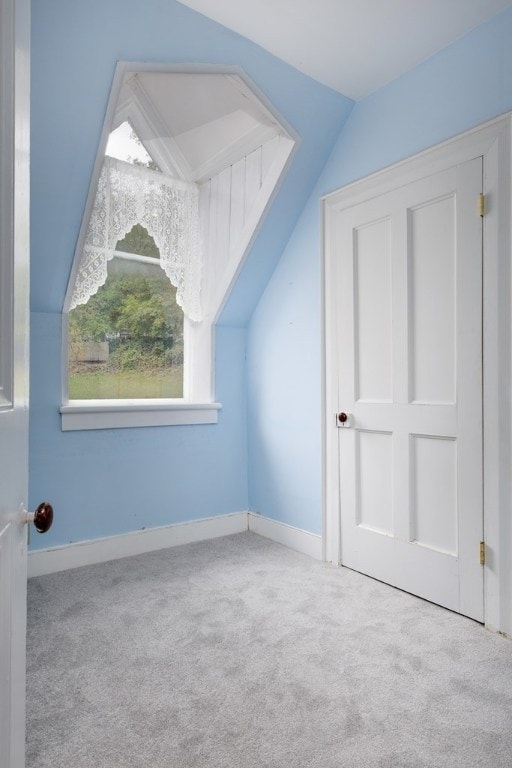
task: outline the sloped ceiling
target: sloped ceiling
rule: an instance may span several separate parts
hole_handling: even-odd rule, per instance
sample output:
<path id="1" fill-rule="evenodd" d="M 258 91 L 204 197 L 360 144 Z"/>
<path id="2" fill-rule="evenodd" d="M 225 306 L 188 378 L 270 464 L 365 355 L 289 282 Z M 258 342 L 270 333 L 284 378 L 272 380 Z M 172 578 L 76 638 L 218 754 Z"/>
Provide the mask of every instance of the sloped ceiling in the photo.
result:
<path id="1" fill-rule="evenodd" d="M 350 98 L 359 100 L 412 68 L 512 4 L 512 0 L 257 0 L 178 0 L 184 4 L 248 38 L 304 73 Z"/>

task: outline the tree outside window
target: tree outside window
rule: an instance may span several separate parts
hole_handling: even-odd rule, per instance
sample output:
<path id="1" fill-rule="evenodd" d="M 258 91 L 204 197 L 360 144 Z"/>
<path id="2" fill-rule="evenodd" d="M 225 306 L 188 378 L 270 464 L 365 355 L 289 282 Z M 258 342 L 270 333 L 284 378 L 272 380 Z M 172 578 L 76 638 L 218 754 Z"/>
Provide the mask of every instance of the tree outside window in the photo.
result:
<path id="1" fill-rule="evenodd" d="M 153 240 L 141 225 L 136 225 L 116 247 L 116 256 L 109 262 L 107 281 L 88 302 L 73 309 L 69 315 L 69 398 L 79 400 L 97 399 L 178 398 L 183 397 L 183 312 L 176 302 L 176 290 L 160 267 L 158 250 Z"/>

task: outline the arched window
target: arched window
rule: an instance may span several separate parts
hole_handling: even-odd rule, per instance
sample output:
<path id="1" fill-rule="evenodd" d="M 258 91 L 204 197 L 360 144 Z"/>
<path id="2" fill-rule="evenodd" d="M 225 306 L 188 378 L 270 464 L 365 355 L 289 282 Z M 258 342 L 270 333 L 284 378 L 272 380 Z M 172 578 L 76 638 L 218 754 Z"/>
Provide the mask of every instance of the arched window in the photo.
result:
<path id="1" fill-rule="evenodd" d="M 66 358 L 62 429 L 216 422 L 219 403 L 215 403 L 212 364 L 212 329 L 229 292 L 258 225 L 283 174 L 295 143 L 292 133 L 252 89 L 238 69 L 224 72 L 174 71 L 120 63 L 117 72 L 63 309 Z"/>

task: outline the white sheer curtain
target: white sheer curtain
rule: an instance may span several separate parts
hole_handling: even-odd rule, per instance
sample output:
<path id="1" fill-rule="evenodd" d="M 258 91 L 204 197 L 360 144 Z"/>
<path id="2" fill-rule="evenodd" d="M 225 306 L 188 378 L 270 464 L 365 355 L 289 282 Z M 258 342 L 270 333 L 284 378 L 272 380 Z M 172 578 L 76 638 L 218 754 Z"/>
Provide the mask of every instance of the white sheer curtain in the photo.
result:
<path id="1" fill-rule="evenodd" d="M 105 282 L 107 277 L 107 262 L 113 258 L 116 245 L 137 223 L 142 225 L 153 238 L 160 253 L 160 264 L 170 281 L 177 288 L 176 299 L 187 317 L 194 321 L 202 320 L 200 296 L 202 262 L 197 185 L 172 178 L 161 173 L 106 156 L 102 169 L 72 296 L 70 309 L 87 302 Z"/>

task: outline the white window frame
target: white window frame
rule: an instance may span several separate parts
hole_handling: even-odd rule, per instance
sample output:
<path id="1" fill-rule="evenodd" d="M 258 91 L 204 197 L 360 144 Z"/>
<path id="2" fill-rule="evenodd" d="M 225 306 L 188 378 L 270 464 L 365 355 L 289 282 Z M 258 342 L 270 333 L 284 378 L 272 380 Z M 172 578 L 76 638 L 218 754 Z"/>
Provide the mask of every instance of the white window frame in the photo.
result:
<path id="1" fill-rule="evenodd" d="M 61 426 L 63 431 L 153 426 L 216 424 L 222 405 L 215 400 L 214 360 L 215 356 L 215 326 L 261 224 L 299 144 L 299 136 L 238 66 L 194 65 L 163 65 L 134 62 L 118 62 L 114 77 L 74 259 L 62 312 L 62 385 Z M 289 138 L 289 144 L 284 146 L 273 177 L 268 180 L 269 194 L 260 208 L 253 212 L 259 220 L 258 225 L 242 235 L 243 251 L 240 258 L 232 264 L 220 284 L 214 286 L 214 298 L 209 312 L 199 324 L 184 317 L 184 363 L 183 398 L 69 400 L 68 381 L 68 317 L 72 293 L 90 217 L 110 132 L 125 120 L 129 121 L 138 135 L 143 124 L 153 127 L 150 117 L 135 103 L 130 110 L 119 104 L 119 96 L 126 73 L 143 71 L 181 73 L 234 75 L 241 79 L 248 94 L 252 94 L 259 102 L 279 123 Z M 182 170 L 174 160 L 157 147 L 144 145 L 162 171 L 174 175 L 183 176 Z"/>
<path id="2" fill-rule="evenodd" d="M 206 424 L 217 423 L 217 412 L 221 407 L 219 403 L 210 402 L 213 389 L 213 382 L 209 381 L 210 387 L 205 387 L 202 393 L 194 390 L 193 384 L 198 378 L 190 376 L 188 366 L 184 366 L 184 390 L 190 397 L 184 398 L 105 399 L 72 400 L 61 407 L 63 430 L 148 426 L 191 424 Z M 208 365 L 208 352 L 211 347 L 210 338 L 205 351 L 198 355 L 197 343 L 193 342 L 194 325 L 184 315 L 184 359 L 190 358 L 195 351 L 198 356 L 195 362 L 196 370 L 208 375 L 208 369 L 200 371 L 202 366 Z M 157 259 L 116 251 L 113 256 L 123 259 L 160 266 Z M 68 387 L 68 374 L 64 385 Z M 202 394 L 205 402 L 199 401 Z M 66 330 L 68 325 L 66 314 Z M 188 373 L 188 381 L 185 380 Z"/>

